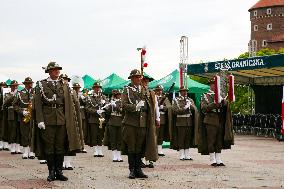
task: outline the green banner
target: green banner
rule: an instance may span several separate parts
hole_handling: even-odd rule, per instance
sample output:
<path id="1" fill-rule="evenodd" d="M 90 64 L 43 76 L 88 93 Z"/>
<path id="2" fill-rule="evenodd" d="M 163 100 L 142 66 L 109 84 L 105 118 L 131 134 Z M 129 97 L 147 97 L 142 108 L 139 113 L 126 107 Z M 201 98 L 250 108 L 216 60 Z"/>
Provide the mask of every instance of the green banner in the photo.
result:
<path id="1" fill-rule="evenodd" d="M 249 70 L 265 68 L 282 67 L 284 66 L 284 54 L 279 54 L 277 55 L 265 56 L 248 58 L 244 59 L 226 60 L 222 61 L 212 62 L 197 64 L 192 64 L 188 65 L 187 70 L 188 74 L 192 74 L 213 73 L 218 72 L 222 69 L 227 69 L 230 71 L 245 70 Z"/>

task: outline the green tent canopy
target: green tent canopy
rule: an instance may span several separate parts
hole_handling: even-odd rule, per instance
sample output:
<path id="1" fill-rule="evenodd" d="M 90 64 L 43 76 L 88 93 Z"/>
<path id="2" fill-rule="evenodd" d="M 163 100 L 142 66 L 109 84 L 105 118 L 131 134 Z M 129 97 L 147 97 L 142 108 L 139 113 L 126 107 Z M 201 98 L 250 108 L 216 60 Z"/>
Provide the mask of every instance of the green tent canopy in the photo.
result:
<path id="1" fill-rule="evenodd" d="M 162 85 L 164 89 L 164 91 L 167 91 L 169 89 L 173 82 L 175 82 L 175 85 L 171 92 L 176 92 L 179 90 L 180 86 L 180 74 L 178 70 L 174 70 L 173 72 L 159 80 L 152 81 L 149 85 L 149 88 L 153 89 L 154 88 L 158 85 Z M 194 94 L 197 107 L 199 108 L 200 104 L 201 95 L 209 90 L 209 86 L 205 85 L 193 80 L 188 77 L 187 80 L 189 92 L 190 93 Z"/>
<path id="2" fill-rule="evenodd" d="M 101 86 L 102 84 L 103 92 L 106 94 L 111 94 L 111 93 L 113 89 L 118 89 L 114 87 L 117 85 L 119 85 L 126 82 L 126 80 L 125 80 L 119 76 L 114 73 L 112 74 L 100 82 Z"/>
<path id="3" fill-rule="evenodd" d="M 127 85 L 131 82 L 130 81 L 129 79 L 128 81 L 126 81 L 117 85 L 115 85 L 114 84 L 113 89 L 123 90 L 125 85 Z"/>
<path id="4" fill-rule="evenodd" d="M 11 79 L 7 79 L 9 80 L 6 80 L 6 84 L 9 85 L 10 85 L 10 84 L 12 80 Z"/>
<path id="5" fill-rule="evenodd" d="M 87 75 L 84 75 L 82 78 L 84 82 L 84 88 L 87 89 L 92 89 L 93 84 L 95 83 L 95 78 L 94 80 L 91 76 Z"/>
<path id="6" fill-rule="evenodd" d="M 153 89 L 154 88 L 158 85 L 162 85 L 163 86 L 165 91 L 166 91 L 169 89 L 173 82 L 175 82 L 175 85 L 173 89 L 174 91 L 178 91 L 180 87 L 180 75 L 178 70 L 174 70 L 173 72 L 159 80 L 152 81 L 149 85 L 149 88 Z M 188 77 L 187 81 L 188 85 L 189 92 L 192 93 L 203 93 L 208 91 L 209 87 L 209 86 L 202 84 L 193 80 Z"/>
<path id="7" fill-rule="evenodd" d="M 117 84 L 112 86 L 112 90 L 113 89 L 123 90 L 124 86 L 129 84 L 130 82 L 130 80 L 125 81 L 124 79 L 124 82 Z M 151 76 L 144 72 L 144 75 L 147 75 L 148 77 L 152 77 Z"/>

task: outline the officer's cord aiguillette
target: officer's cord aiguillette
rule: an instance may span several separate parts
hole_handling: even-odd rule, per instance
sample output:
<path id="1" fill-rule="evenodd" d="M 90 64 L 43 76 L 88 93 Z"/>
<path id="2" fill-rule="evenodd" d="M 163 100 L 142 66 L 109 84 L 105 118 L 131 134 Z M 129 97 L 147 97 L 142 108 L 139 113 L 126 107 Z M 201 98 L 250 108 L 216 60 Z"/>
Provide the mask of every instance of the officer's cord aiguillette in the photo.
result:
<path id="1" fill-rule="evenodd" d="M 39 81 L 39 85 L 40 91 L 42 96 L 46 101 L 51 102 L 56 100 L 56 95 L 55 93 L 51 99 L 47 98 L 45 94 L 44 93 L 42 83 L 42 81 Z"/>
<path id="2" fill-rule="evenodd" d="M 18 92 L 18 96 L 21 103 L 25 105 L 31 104 L 30 103 L 31 98 L 30 100 L 29 98 L 29 102 L 25 103 L 22 99 L 21 96 L 21 92 Z"/>

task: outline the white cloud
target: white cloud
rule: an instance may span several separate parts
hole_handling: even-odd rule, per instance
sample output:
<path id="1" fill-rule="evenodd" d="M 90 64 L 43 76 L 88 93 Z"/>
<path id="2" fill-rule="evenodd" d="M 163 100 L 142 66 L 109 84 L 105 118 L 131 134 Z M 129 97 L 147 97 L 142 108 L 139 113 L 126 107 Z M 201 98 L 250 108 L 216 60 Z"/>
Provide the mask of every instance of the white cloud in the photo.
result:
<path id="1" fill-rule="evenodd" d="M 247 45 L 250 35 L 250 23 L 248 10 L 257 0 L 205 0 L 199 1 L 181 0 L 177 1 L 167 0 L 120 0 L 108 0 L 102 1 L 86 0 L 82 1 L 72 0 L 28 0 L 24 1 L 16 0 L 2 0 L 0 10 L 0 64 L 1 68 L 0 73 L 21 81 L 27 76 L 31 76 L 36 80 L 46 77 L 41 67 L 46 65 L 51 60 L 57 61 L 64 68 L 63 72 L 72 75 L 80 75 L 89 74 L 96 78 L 103 78 L 114 72 L 126 79 L 131 69 L 139 67 L 139 54 L 135 48 L 147 44 L 147 56 L 150 65 L 145 71 L 157 79 L 167 74 L 178 67 L 179 57 L 179 42 L 180 36 L 185 35 L 189 36 L 190 62 L 196 62 L 202 60 L 216 60 L 226 58 L 235 58 L 241 53 L 247 50 Z"/>

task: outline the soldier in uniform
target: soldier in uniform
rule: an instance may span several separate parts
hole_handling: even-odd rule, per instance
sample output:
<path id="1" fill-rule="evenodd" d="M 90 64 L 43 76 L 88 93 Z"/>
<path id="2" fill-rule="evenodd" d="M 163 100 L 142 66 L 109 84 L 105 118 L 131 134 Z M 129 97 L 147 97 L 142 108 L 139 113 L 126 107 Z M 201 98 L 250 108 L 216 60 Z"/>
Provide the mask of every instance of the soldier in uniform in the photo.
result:
<path id="1" fill-rule="evenodd" d="M 64 155 L 63 168 L 65 170 L 73 170 L 72 162 L 73 156 L 76 156 L 76 153 L 72 152 L 69 152 L 65 157 Z M 79 100 L 77 95 L 76 91 L 75 91 L 70 88 L 71 93 L 72 95 L 72 99 L 75 105 L 75 110 L 77 107 L 77 111 L 78 113 L 79 111 L 81 116 L 80 107 Z M 68 76 L 67 74 L 62 74 L 58 77 L 62 79 L 63 79 L 64 83 L 69 85 L 69 83 L 71 80 Z M 77 130 L 80 136 L 81 141 L 82 145 L 83 146 L 84 146 L 83 139 L 82 135 L 83 135 L 82 129 L 78 127 L 78 130 Z M 77 124 L 80 125 L 82 124 Z M 79 121 L 81 121 L 80 119 Z"/>
<path id="2" fill-rule="evenodd" d="M 168 113 L 168 108 L 170 105 L 171 104 L 168 98 L 164 96 L 163 97 L 162 91 L 163 93 L 163 88 L 161 85 L 157 85 L 155 89 L 154 88 L 157 98 L 159 107 L 160 117 L 160 127 L 158 127 L 156 131 L 157 133 L 157 141 L 158 155 L 161 156 L 165 156 L 165 155 L 162 150 L 162 144 L 164 140 L 165 136 L 168 132 L 168 126 L 167 128 L 168 120 L 169 116 L 167 115 Z"/>
<path id="3" fill-rule="evenodd" d="M 1 82 L 0 85 L 0 151 L 5 150 L 9 150 L 8 148 L 8 144 L 6 135 L 6 131 L 5 133 L 7 127 L 7 125 L 5 129 L 4 118 L 4 110 L 2 104 L 3 106 L 4 100 L 4 92 L 3 88 L 6 88 L 7 86 L 5 82 Z"/>
<path id="4" fill-rule="evenodd" d="M 129 80 L 131 78 L 131 83 L 125 87 L 122 97 L 122 107 L 125 114 L 123 121 L 122 139 L 123 141 L 123 152 L 128 155 L 128 161 L 130 173 L 129 176 L 130 179 L 141 178 L 147 178 L 148 176 L 144 174 L 140 166 L 141 158 L 145 157 L 148 161 L 156 161 L 158 158 L 157 152 L 155 127 L 156 123 L 155 104 L 155 96 L 151 93 L 145 88 L 141 86 L 141 80 L 142 76 L 139 70 L 135 69 L 130 72 Z"/>
<path id="5" fill-rule="evenodd" d="M 17 112 L 15 110 L 12 104 L 17 94 L 18 83 L 16 80 L 12 80 L 10 84 L 11 92 L 6 94 L 5 95 L 3 107 L 7 109 L 8 131 L 8 142 L 9 140 L 11 154 L 21 154 L 20 143 L 20 130 L 19 125 Z"/>
<path id="6" fill-rule="evenodd" d="M 86 110 L 85 112 L 86 100 L 87 100 L 86 97 L 87 94 L 83 94 L 80 90 L 81 87 L 79 83 L 73 83 L 73 87 L 72 87 L 74 91 L 74 93 L 79 100 L 80 106 L 80 110 L 82 121 L 82 127 L 84 139 L 84 143 L 86 143 L 87 139 L 88 131 L 86 117 Z M 87 153 L 88 152 L 84 149 L 80 152 L 85 153 Z"/>
<path id="7" fill-rule="evenodd" d="M 61 67 L 55 62 L 50 62 L 45 69 L 45 73 L 49 74 L 48 78 L 37 82 L 35 90 L 35 101 L 36 121 L 38 124 L 35 130 L 33 138 L 37 141 L 32 144 L 36 145 L 33 148 L 36 156 L 42 159 L 46 159 L 49 172 L 48 181 L 60 180 L 65 181 L 69 179 L 63 175 L 62 168 L 64 156 L 69 152 L 80 151 L 82 147 L 80 141 L 80 137 L 77 130 L 80 118 L 80 113 L 76 111 L 76 110 L 70 88 L 63 80 L 59 78 Z"/>
<path id="8" fill-rule="evenodd" d="M 105 105 L 107 101 L 106 97 L 103 95 L 101 90 L 102 86 L 97 82 L 96 81 L 93 85 L 93 92 L 88 98 L 86 106 L 86 111 L 87 111 L 89 115 L 88 122 L 90 129 L 90 140 L 88 145 L 92 147 L 95 146 L 94 155 L 94 157 L 104 157 L 102 149 L 102 142 L 104 134 L 103 125 L 105 115 L 104 112 L 103 108 Z"/>
<path id="9" fill-rule="evenodd" d="M 31 134 L 31 122 L 30 124 L 32 113 L 32 105 L 33 91 L 32 86 L 33 88 L 33 82 L 31 78 L 27 77 L 23 83 L 25 86 L 25 88 L 18 92 L 12 104 L 14 108 L 18 114 L 20 123 L 20 129 L 21 139 L 20 143 L 23 148 L 23 153 L 22 158 L 25 159 L 34 159 L 35 157 L 34 153 L 30 150 Z"/>
<path id="10" fill-rule="evenodd" d="M 122 93 L 118 90 L 113 90 L 112 93 L 112 98 L 111 102 L 106 108 L 106 113 L 110 114 L 110 117 L 107 125 L 108 125 L 109 138 L 110 142 L 109 147 L 112 151 L 113 155 L 113 162 L 123 162 L 122 158 L 121 157 L 121 132 L 123 115 L 122 114 L 121 94 Z"/>
<path id="11" fill-rule="evenodd" d="M 230 108 L 226 99 L 224 98 L 220 104 L 214 102 L 214 88 L 215 90 L 214 78 L 209 81 L 210 83 L 210 91 L 202 96 L 201 103 L 201 109 L 204 117 L 202 125 L 200 128 L 199 145 L 199 152 L 203 155 L 207 155 L 209 152 L 210 158 L 211 166 L 225 166 L 221 159 L 221 150 L 230 148 L 234 141 L 232 127 L 232 120 Z"/>
<path id="12" fill-rule="evenodd" d="M 179 150 L 180 154 L 180 160 L 192 160 L 192 159 L 189 153 L 189 149 L 190 147 L 194 147 L 196 144 L 195 139 L 197 138 L 198 122 L 198 112 L 193 100 L 187 96 L 188 90 L 187 88 L 181 87 L 179 91 L 180 92 L 180 96 L 175 99 L 173 99 L 173 113 L 175 117 L 174 125 L 173 127 L 175 131 L 173 131 L 173 140 L 171 143 L 176 146 L 173 148 Z"/>

